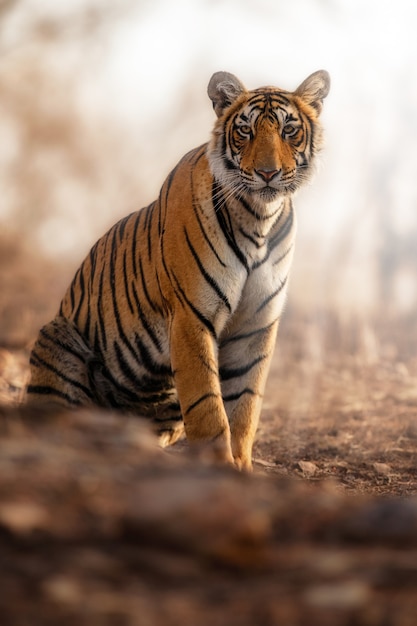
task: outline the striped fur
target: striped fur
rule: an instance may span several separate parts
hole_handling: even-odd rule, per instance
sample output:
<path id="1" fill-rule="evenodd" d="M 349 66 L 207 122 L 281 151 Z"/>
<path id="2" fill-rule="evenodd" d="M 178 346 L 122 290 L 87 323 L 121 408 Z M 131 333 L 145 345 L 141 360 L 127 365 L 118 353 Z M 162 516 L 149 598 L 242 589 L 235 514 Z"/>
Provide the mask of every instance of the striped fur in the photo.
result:
<path id="1" fill-rule="evenodd" d="M 206 445 L 216 459 L 250 470 L 252 446 L 280 317 L 285 299 L 296 231 L 291 195 L 307 180 L 322 139 L 318 117 L 330 84 L 326 71 L 314 73 L 293 93 L 270 87 L 249 91 L 231 74 L 221 72 L 214 74 L 207 89 L 218 117 L 210 142 L 189 152 L 168 176 L 155 203 L 118 221 L 93 247 L 76 274 L 53 321 L 42 328 L 31 355 L 31 380 L 28 389 L 28 403 L 54 402 L 73 407 L 95 404 L 149 417 L 155 425 L 162 445 L 172 443 L 185 431 L 189 442 Z"/>

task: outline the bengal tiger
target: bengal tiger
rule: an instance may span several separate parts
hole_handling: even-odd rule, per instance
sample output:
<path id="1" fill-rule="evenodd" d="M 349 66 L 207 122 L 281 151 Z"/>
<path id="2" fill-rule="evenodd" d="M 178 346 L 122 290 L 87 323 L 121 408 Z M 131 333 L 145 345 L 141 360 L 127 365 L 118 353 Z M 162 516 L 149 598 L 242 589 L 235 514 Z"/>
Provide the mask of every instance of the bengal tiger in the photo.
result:
<path id="1" fill-rule="evenodd" d="M 151 418 L 162 446 L 174 443 L 184 432 L 191 445 L 204 447 L 214 459 L 249 471 L 252 467 L 252 449 L 266 381 L 288 285 L 296 227 L 292 196 L 310 177 L 323 138 L 319 116 L 331 82 L 327 71 L 314 72 L 293 92 L 269 86 L 248 91 L 234 75 L 223 71 L 213 74 L 207 89 L 217 117 L 210 141 L 185 155 L 165 180 L 157 200 L 121 220 L 96 242 L 76 273 L 62 301 L 56 318 L 41 329 L 30 357 L 31 380 L 26 392 L 28 403 L 56 402 L 73 408 L 93 404 Z"/>

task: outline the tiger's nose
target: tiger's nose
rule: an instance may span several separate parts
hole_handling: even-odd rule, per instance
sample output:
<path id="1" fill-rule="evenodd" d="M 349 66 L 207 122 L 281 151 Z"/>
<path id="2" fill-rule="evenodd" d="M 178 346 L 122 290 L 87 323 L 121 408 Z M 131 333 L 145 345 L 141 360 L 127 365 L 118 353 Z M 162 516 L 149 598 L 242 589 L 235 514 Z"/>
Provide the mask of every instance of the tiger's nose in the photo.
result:
<path id="1" fill-rule="evenodd" d="M 255 169 L 256 174 L 262 178 L 265 182 L 269 183 L 275 177 L 279 174 L 280 170 L 275 169 L 269 170 L 267 170 Z"/>

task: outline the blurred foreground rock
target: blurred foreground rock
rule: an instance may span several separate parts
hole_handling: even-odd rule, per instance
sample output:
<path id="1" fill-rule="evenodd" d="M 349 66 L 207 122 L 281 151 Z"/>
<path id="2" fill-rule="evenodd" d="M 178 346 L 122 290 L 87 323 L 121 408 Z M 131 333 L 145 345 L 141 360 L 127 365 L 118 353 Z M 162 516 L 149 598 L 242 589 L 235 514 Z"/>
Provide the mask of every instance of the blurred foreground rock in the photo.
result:
<path id="1" fill-rule="evenodd" d="M 244 626 L 295 625 L 306 626 L 379 625 L 412 626 L 417 618 L 417 499 L 346 497 L 332 483 L 310 484 L 293 478 L 284 481 L 272 476 L 240 474 L 231 469 L 211 467 L 189 456 L 186 449 L 169 453 L 160 450 L 142 421 L 100 412 L 48 414 L 9 408 L 0 409 L 0 624 L 17 626 L 192 625 Z"/>

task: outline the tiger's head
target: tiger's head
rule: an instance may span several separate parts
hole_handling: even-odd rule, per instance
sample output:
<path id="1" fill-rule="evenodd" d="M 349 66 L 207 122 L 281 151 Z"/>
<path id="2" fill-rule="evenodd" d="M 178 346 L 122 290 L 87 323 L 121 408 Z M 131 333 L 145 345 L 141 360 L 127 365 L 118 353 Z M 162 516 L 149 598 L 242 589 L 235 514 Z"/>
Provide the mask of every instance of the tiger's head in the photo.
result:
<path id="1" fill-rule="evenodd" d="M 208 151 L 210 166 L 216 180 L 239 196 L 249 195 L 256 204 L 265 204 L 296 191 L 311 175 L 314 158 L 322 144 L 322 131 L 319 119 L 323 101 L 329 92 L 330 78 L 326 71 L 322 70 L 311 74 L 293 93 L 273 87 L 263 87 L 249 92 L 234 75 L 226 72 L 218 72 L 213 75 L 208 86 L 208 94 L 218 117 Z"/>

